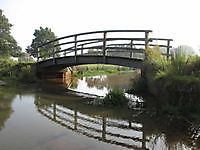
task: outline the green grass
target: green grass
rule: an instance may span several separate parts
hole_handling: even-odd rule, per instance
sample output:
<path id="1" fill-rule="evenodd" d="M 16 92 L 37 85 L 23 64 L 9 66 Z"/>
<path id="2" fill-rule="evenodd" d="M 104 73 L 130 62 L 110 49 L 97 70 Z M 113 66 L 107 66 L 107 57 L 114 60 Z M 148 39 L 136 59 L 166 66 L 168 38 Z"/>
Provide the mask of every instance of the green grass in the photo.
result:
<path id="1" fill-rule="evenodd" d="M 75 76 L 81 78 L 79 77 L 93 76 L 100 75 L 104 75 L 118 73 L 124 71 L 130 71 L 130 69 L 126 67 L 122 67 L 111 65 L 103 65 L 94 64 L 90 65 L 83 65 L 75 67 L 73 69 Z"/>

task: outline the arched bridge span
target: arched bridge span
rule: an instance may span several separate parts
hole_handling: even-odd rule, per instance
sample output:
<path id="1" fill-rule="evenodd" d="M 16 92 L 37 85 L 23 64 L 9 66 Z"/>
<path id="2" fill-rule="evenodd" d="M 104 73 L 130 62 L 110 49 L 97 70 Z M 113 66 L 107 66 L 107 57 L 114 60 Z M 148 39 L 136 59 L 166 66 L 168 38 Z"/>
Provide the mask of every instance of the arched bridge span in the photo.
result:
<path id="1" fill-rule="evenodd" d="M 145 50 L 147 47 L 158 46 L 166 49 L 162 55 L 166 55 L 167 59 L 170 57 L 170 42 L 173 39 L 155 38 L 150 38 L 149 33 L 151 33 L 151 30 L 107 30 L 103 31 L 98 31 L 82 33 L 67 36 L 56 39 L 52 41 L 48 41 L 45 43 L 39 46 L 34 50 L 37 58 L 37 66 L 39 71 L 47 70 L 50 68 L 59 69 L 63 69 L 69 66 L 72 66 L 84 64 L 110 64 L 130 67 L 135 68 L 141 68 L 145 59 Z"/>

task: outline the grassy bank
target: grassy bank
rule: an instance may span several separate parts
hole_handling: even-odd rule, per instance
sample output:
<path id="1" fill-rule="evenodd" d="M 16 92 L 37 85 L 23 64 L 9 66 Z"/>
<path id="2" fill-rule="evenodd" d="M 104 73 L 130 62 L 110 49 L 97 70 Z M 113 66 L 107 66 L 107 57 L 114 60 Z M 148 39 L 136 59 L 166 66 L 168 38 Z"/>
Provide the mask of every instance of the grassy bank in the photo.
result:
<path id="1" fill-rule="evenodd" d="M 36 82 L 37 79 L 35 73 L 32 63 L 25 63 L 21 62 L 21 63 L 14 61 L 8 58 L 0 58 L 0 80 L 1 80 L 9 82 L 21 82 L 32 83 Z"/>
<path id="2" fill-rule="evenodd" d="M 127 67 L 123 67 L 111 65 L 104 65 L 92 64 L 90 65 L 82 65 L 74 67 L 73 70 L 74 75 L 79 78 L 82 77 L 90 76 L 103 75 L 118 73 L 124 71 L 129 71 L 131 70 Z"/>
<path id="3" fill-rule="evenodd" d="M 175 113 L 187 115 L 193 113 L 200 113 L 199 107 L 200 107 L 199 99 L 200 93 L 200 56 L 189 56 L 179 52 L 175 52 L 173 56 L 170 60 L 166 60 L 166 58 L 161 55 L 159 48 L 149 48 L 146 50 L 147 56 L 147 60 L 145 63 L 145 70 L 144 68 L 145 73 L 143 78 L 139 79 L 137 83 L 135 83 L 129 91 L 130 93 L 139 92 L 146 92 L 150 93 L 156 97 L 158 103 L 159 109 L 166 113 Z"/>

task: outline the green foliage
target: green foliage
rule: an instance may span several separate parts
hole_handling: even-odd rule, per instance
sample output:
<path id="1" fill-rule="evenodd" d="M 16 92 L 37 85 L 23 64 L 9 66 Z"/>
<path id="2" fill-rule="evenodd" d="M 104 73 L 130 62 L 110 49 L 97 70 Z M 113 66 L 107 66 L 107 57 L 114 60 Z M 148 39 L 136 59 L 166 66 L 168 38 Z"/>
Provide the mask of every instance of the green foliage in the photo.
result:
<path id="1" fill-rule="evenodd" d="M 35 62 L 33 58 L 28 54 L 24 52 L 23 52 L 19 55 L 18 60 L 20 63 L 34 63 Z"/>
<path id="2" fill-rule="evenodd" d="M 23 82 L 30 82 L 28 83 L 36 82 L 36 75 L 34 69 L 32 67 L 32 63 L 20 63 L 13 61 L 9 59 L 6 59 L 0 58 L 0 79 L 7 80 L 11 80 Z"/>
<path id="3" fill-rule="evenodd" d="M 117 73 L 121 71 L 127 71 L 130 69 L 127 67 L 122 67 L 111 65 L 103 65 L 94 64 L 90 65 L 83 65 L 75 67 L 73 69 L 74 72 L 76 77 L 90 76 L 103 75 Z"/>
<path id="4" fill-rule="evenodd" d="M 37 50 L 38 46 L 39 46 L 50 41 L 52 41 L 56 39 L 56 37 L 54 33 L 55 32 L 52 32 L 50 28 L 46 27 L 46 28 L 39 27 L 41 28 L 38 30 L 36 29 L 33 35 L 36 37 L 32 40 L 31 46 L 28 46 L 26 50 L 27 50 L 27 52 L 34 56 L 35 58 L 36 56 Z M 45 46 L 43 46 L 38 49 L 39 51 L 39 56 L 42 56 L 44 60 L 45 59 L 51 57 L 52 57 L 53 54 L 52 53 L 60 50 L 60 46 L 55 47 L 53 46 L 59 44 L 58 41 L 54 41 L 56 42 L 53 42 Z M 55 56 L 59 56 L 59 54 L 55 54 Z"/>
<path id="5" fill-rule="evenodd" d="M 161 55 L 160 48 L 157 46 L 156 46 L 152 48 L 149 47 L 145 50 L 148 63 L 154 63 L 152 64 L 157 63 L 157 61 L 160 61 L 161 57 Z"/>
<path id="6" fill-rule="evenodd" d="M 145 62 L 145 70 L 147 73 L 148 74 L 154 75 L 158 73 L 166 70 L 170 67 L 171 63 L 171 62 L 166 59 L 166 57 L 161 55 L 160 47 L 156 46 L 152 48 L 147 48 L 146 51 L 146 56 L 147 58 Z"/>
<path id="7" fill-rule="evenodd" d="M 132 81 L 132 85 L 130 87 L 127 91 L 127 93 L 136 93 L 141 94 L 149 92 L 147 90 L 147 84 L 145 78 L 137 77 L 139 78 L 137 78 Z"/>
<path id="8" fill-rule="evenodd" d="M 7 59 L 0 58 L 0 76 L 1 78 L 8 77 L 12 75 L 12 69 L 10 68 L 13 68 L 17 63 L 15 61 Z"/>
<path id="9" fill-rule="evenodd" d="M 190 75 L 200 78 L 200 57 L 198 56 L 192 56 L 194 57 L 189 57 L 189 61 L 186 66 L 184 72 L 186 75 Z"/>
<path id="10" fill-rule="evenodd" d="M 20 54 L 21 50 L 22 49 L 18 46 L 16 41 L 11 34 L 10 30 L 11 30 L 12 25 L 10 24 L 8 19 L 7 19 L 5 15 L 3 15 L 3 12 L 0 8 L 0 55 L 5 57 L 6 56 L 18 56 Z"/>
<path id="11" fill-rule="evenodd" d="M 114 89 L 112 90 L 107 94 L 103 100 L 103 105 L 106 106 L 112 106 L 110 107 L 115 106 L 115 107 L 118 106 L 124 106 L 128 104 L 128 100 L 125 95 L 123 91 L 120 89 Z"/>
<path id="12" fill-rule="evenodd" d="M 193 54 L 191 49 L 187 50 L 185 49 L 183 50 L 179 47 L 175 49 L 173 56 L 170 60 L 167 60 L 159 54 L 158 48 L 149 48 L 146 50 L 147 60 L 145 63 L 145 74 L 142 79 L 137 82 L 133 84 L 132 88 L 128 91 L 131 93 L 134 93 L 142 87 L 147 90 L 158 98 L 157 101 L 159 104 L 159 109 L 161 109 L 163 113 L 174 114 L 178 114 L 176 113 L 182 114 L 195 113 L 200 112 L 199 109 L 200 105 L 199 101 L 200 91 L 200 56 L 188 55 L 189 53 Z"/>
<path id="13" fill-rule="evenodd" d="M 188 56 L 181 54 L 176 54 L 171 61 L 168 61 L 167 65 L 161 69 L 156 70 L 156 73 L 155 78 L 157 79 L 175 75 L 176 76 L 188 76 L 189 79 L 191 76 L 196 77 L 200 79 L 200 57 L 198 56 Z"/>
<path id="14" fill-rule="evenodd" d="M 150 75 L 155 77 L 155 79 L 163 78 L 168 76 L 177 75 L 181 75 L 186 76 L 184 75 L 199 77 L 200 75 L 200 57 L 198 56 L 186 55 L 192 53 L 193 54 L 191 49 L 187 50 L 185 49 L 189 46 L 185 46 L 183 51 L 183 47 L 179 46 L 178 48 L 174 49 L 173 55 L 171 59 L 170 60 L 166 60 L 165 57 L 161 56 L 161 54 L 159 48 L 160 47 L 149 48 L 146 50 L 147 60 L 145 64 L 146 64 L 146 70 L 147 74 L 150 73 Z"/>

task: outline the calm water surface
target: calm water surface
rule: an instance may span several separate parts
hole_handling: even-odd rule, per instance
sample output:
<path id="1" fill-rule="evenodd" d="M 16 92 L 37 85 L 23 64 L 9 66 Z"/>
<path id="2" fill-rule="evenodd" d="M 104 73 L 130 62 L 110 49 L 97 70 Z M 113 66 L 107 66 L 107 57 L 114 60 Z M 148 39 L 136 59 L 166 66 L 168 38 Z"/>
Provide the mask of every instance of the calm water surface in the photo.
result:
<path id="1" fill-rule="evenodd" d="M 200 144 L 199 139 L 199 133 L 198 126 L 193 126 L 190 124 L 183 121 L 171 122 L 165 119 L 159 120 L 146 113 L 141 110 L 132 110 L 119 108 L 111 109 L 92 106 L 86 103 L 92 99 L 81 96 L 75 95 L 67 91 L 65 87 L 69 87 L 74 90 L 80 90 L 80 92 L 89 93 L 97 95 L 103 95 L 110 89 L 114 87 L 121 87 L 125 89 L 133 76 L 131 73 L 127 74 L 106 76 L 85 78 L 79 80 L 75 79 L 62 85 L 50 85 L 42 84 L 36 88 L 19 87 L 15 88 L 4 87 L 0 87 L 0 150 L 86 150 L 112 150 L 135 149 L 148 149 L 163 150 L 168 149 L 172 150 L 191 149 L 198 149 Z"/>

